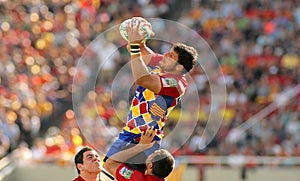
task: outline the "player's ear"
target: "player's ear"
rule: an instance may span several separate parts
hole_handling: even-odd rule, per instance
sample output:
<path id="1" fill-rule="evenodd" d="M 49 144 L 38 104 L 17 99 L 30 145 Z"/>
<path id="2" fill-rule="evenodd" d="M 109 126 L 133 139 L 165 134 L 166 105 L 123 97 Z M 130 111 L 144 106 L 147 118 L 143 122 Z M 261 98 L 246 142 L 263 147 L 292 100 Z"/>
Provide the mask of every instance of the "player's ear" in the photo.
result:
<path id="1" fill-rule="evenodd" d="M 77 166 L 78 170 L 80 170 L 81 172 L 83 164 L 79 163 L 77 163 L 76 168 Z"/>
<path id="2" fill-rule="evenodd" d="M 176 65 L 176 71 L 181 72 L 183 72 L 184 68 L 184 66 L 180 64 Z"/>
<path id="3" fill-rule="evenodd" d="M 153 166 L 152 162 L 151 162 L 147 164 L 147 169 L 152 169 L 153 167 Z"/>

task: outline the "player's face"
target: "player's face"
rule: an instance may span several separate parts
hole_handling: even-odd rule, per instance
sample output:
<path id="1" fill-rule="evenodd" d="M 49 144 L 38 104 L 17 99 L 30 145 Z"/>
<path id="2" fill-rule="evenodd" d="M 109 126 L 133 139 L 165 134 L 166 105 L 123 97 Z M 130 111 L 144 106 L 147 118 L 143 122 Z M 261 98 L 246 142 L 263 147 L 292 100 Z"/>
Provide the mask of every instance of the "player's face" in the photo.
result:
<path id="1" fill-rule="evenodd" d="M 164 70 L 167 71 L 171 71 L 175 69 L 176 65 L 178 65 L 177 61 L 178 59 L 178 53 L 175 52 L 173 48 L 168 52 L 166 54 L 165 52 L 163 60 L 159 62 L 160 67 Z"/>
<path id="2" fill-rule="evenodd" d="M 83 163 L 81 168 L 81 172 L 83 172 L 83 171 L 91 173 L 95 172 L 99 173 L 101 170 L 101 163 L 100 156 L 94 150 L 92 151 L 88 151 L 84 152 L 83 157 Z"/>

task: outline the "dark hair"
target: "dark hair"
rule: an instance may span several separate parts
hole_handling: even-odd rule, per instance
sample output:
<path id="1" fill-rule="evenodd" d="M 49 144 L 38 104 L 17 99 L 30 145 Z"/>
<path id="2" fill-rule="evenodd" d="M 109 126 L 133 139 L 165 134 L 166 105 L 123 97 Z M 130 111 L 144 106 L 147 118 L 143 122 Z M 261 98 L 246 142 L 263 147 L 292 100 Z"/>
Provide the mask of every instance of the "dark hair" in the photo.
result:
<path id="1" fill-rule="evenodd" d="M 93 149 L 87 146 L 83 148 L 75 155 L 74 160 L 78 175 L 79 173 L 80 175 L 80 171 L 77 167 L 77 164 L 80 163 L 82 164 L 83 162 L 83 154 L 87 151 L 93 151 Z"/>
<path id="2" fill-rule="evenodd" d="M 173 47 L 174 51 L 178 54 L 178 60 L 177 62 L 182 65 L 185 69 L 186 72 L 188 72 L 192 69 L 196 62 L 198 55 L 197 51 L 193 47 L 185 45 L 186 44 L 179 43 L 175 43 Z"/>
<path id="3" fill-rule="evenodd" d="M 152 173 L 159 178 L 161 178 L 162 179 L 167 177 L 172 171 L 174 167 L 174 159 L 172 155 L 167 151 L 163 149 L 161 149 L 160 152 L 160 154 L 153 156 L 155 157 L 151 160 L 153 167 Z"/>

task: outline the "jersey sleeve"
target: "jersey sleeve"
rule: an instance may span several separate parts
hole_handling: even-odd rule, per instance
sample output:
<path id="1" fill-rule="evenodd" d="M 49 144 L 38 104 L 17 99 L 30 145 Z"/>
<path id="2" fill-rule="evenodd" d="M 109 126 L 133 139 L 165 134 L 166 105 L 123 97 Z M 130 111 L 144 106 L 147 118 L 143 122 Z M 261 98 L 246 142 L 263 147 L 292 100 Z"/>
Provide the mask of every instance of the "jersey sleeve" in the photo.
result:
<path id="1" fill-rule="evenodd" d="M 144 174 L 136 170 L 130 168 L 124 164 L 122 164 L 117 168 L 116 173 L 116 179 L 119 181 L 141 181 L 145 179 L 144 176 Z"/>
<path id="2" fill-rule="evenodd" d="M 161 89 L 159 93 L 161 95 L 167 95 L 173 97 L 178 97 L 185 91 L 186 85 L 184 84 L 177 78 L 173 76 L 167 75 L 163 75 L 165 76 L 160 76 L 161 85 Z"/>
<path id="3" fill-rule="evenodd" d="M 163 55 L 157 53 L 153 53 L 155 54 L 152 54 L 151 59 L 148 65 L 151 67 L 154 67 L 158 65 L 158 62 L 162 60 L 163 59 Z"/>

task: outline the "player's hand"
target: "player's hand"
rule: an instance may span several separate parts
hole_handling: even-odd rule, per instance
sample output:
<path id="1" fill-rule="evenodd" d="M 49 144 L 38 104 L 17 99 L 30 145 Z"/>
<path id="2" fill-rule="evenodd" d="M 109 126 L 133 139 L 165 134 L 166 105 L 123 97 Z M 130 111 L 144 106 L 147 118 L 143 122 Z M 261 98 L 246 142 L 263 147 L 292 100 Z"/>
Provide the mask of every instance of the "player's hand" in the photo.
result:
<path id="1" fill-rule="evenodd" d="M 145 25 L 151 30 L 151 32 L 150 36 L 154 36 L 155 34 L 150 23 L 151 22 L 149 22 L 145 19 L 141 17 L 137 17 L 141 23 L 142 22 L 146 24 Z"/>
<path id="2" fill-rule="evenodd" d="M 156 133 L 157 130 L 152 127 L 150 127 L 144 132 L 142 132 L 141 137 L 139 143 L 139 144 L 143 144 L 148 147 L 150 148 L 151 147 L 154 145 L 155 141 L 153 141 L 154 137 L 155 137 Z"/>
<path id="3" fill-rule="evenodd" d="M 143 39 L 146 33 L 147 32 L 143 32 L 142 34 L 139 33 L 139 29 L 141 21 L 138 21 L 137 19 L 137 24 L 135 27 L 134 22 L 135 20 L 136 22 L 136 18 L 132 18 L 130 23 L 126 30 L 127 32 L 128 38 L 128 42 L 133 43 L 138 43 L 142 42 Z"/>

